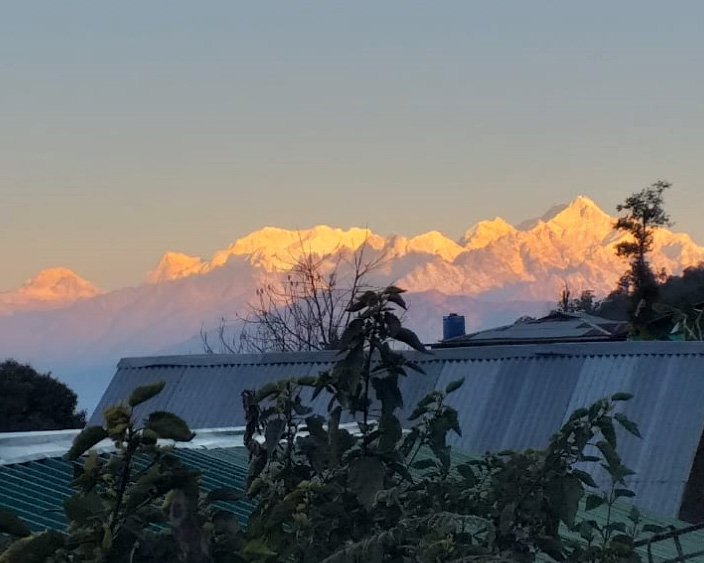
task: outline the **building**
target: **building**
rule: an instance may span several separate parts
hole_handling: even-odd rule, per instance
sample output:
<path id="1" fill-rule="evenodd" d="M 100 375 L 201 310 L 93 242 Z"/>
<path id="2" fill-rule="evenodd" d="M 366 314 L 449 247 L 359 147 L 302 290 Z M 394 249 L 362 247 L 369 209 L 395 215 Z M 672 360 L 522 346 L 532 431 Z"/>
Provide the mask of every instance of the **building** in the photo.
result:
<path id="1" fill-rule="evenodd" d="M 537 319 L 530 318 L 520 319 L 514 323 L 473 333 L 456 335 L 451 331 L 444 330 L 443 340 L 431 347 L 438 348 L 477 346 L 514 345 L 583 342 L 617 342 L 626 340 L 628 336 L 628 323 L 580 313 L 555 312 Z M 445 324 L 450 319 L 462 318 L 454 314 L 444 318 Z"/>
<path id="2" fill-rule="evenodd" d="M 436 349 L 431 355 L 409 353 L 410 358 L 421 366 L 426 375 L 413 374 L 401 381 L 405 404 L 400 417 L 407 417 L 418 400 L 434 389 L 444 389 L 449 382 L 465 377 L 465 385 L 449 399 L 459 411 L 463 436 L 450 436 L 453 446 L 467 454 L 543 447 L 574 410 L 621 391 L 634 394 L 634 399 L 617 407 L 640 426 L 642 440 L 619 432 L 619 449 L 626 464 L 637 472 L 630 482 L 641 510 L 667 518 L 681 517 L 689 521 L 704 520 L 704 456 L 701 445 L 704 417 L 701 399 L 704 395 L 704 342 L 631 342 L 625 341 L 464 347 Z M 144 417 L 152 410 L 170 410 L 185 419 L 192 428 L 236 427 L 245 424 L 240 397 L 242 390 L 253 389 L 283 378 L 313 375 L 330 368 L 336 360 L 336 352 L 310 352 L 282 354 L 174 356 L 124 359 L 89 422 L 97 423 L 104 408 L 126 399 L 133 388 L 149 382 L 166 381 L 166 388 L 158 397 L 138 407 L 137 414 Z M 322 414 L 328 401 L 321 395 L 313 406 Z M 594 475 L 598 482 L 605 483 L 605 475 Z"/>

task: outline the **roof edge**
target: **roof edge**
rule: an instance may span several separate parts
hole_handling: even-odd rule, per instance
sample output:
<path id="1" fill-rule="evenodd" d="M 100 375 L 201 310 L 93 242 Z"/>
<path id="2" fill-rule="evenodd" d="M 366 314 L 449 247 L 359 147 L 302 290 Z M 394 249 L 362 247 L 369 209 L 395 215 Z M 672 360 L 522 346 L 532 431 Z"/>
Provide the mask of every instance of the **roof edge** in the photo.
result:
<path id="1" fill-rule="evenodd" d="M 81 431 L 80 429 L 67 430 L 28 432 L 0 433 L 0 466 L 22 463 L 41 459 L 61 457 L 68 452 L 75 438 Z M 243 438 L 246 427 L 227 427 L 223 428 L 207 428 L 194 430 L 196 436 L 189 442 L 181 442 L 175 443 L 170 440 L 160 440 L 160 444 L 167 445 L 175 444 L 180 449 L 209 449 L 230 447 L 244 447 Z M 101 453 L 113 451 L 114 447 L 112 440 L 107 439 L 98 443 L 92 448 Z"/>
<path id="2" fill-rule="evenodd" d="M 502 359 L 549 355 L 580 356 L 681 355 L 704 355 L 704 342 L 664 341 L 604 341 L 596 342 L 508 344 L 473 346 L 456 346 L 445 348 L 434 348 L 427 354 L 411 351 L 405 353 L 409 359 L 418 362 L 464 360 Z M 331 364 L 339 358 L 337 351 L 316 351 L 257 354 L 217 354 L 129 357 L 121 359 L 117 369 L 132 369 L 162 367 L 206 367 L 230 365 L 259 365 L 311 363 L 316 364 Z"/>

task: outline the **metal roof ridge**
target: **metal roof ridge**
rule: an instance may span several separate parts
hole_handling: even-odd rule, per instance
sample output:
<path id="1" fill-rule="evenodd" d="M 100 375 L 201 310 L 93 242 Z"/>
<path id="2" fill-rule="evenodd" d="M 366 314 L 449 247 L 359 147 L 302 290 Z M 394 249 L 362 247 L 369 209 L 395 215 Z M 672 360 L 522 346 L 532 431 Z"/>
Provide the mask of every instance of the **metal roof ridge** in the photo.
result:
<path id="1" fill-rule="evenodd" d="M 61 457 L 69 451 L 75 437 L 80 433 L 80 429 L 30 432 L 0 433 L 0 466 L 51 458 Z M 173 445 L 179 449 L 207 449 L 237 447 L 242 447 L 245 427 L 223 427 L 221 428 L 211 428 L 195 429 L 195 437 L 189 442 L 175 442 L 171 440 L 160 440 L 161 445 Z M 102 453 L 114 450 L 114 444 L 109 438 L 100 442 L 92 448 Z"/>
<path id="2" fill-rule="evenodd" d="M 704 355 L 704 342 L 662 341 L 551 342 L 510 343 L 504 341 L 494 344 L 488 343 L 477 346 L 473 345 L 431 348 L 428 355 L 413 351 L 404 351 L 405 355 L 417 362 L 521 358 L 542 355 L 548 352 L 574 356 L 621 356 L 644 355 Z M 232 365 L 317 364 L 332 364 L 339 358 L 339 351 L 327 350 L 323 351 L 289 352 L 276 352 L 260 354 L 207 354 L 140 357 L 125 357 L 118 362 L 118 369 L 131 369 L 165 367 L 208 367 Z"/>

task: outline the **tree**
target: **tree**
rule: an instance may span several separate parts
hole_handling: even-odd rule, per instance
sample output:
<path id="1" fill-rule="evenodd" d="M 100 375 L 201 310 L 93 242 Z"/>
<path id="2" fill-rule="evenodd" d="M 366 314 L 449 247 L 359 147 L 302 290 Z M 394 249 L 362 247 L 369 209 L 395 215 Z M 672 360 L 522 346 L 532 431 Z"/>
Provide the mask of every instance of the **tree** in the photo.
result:
<path id="1" fill-rule="evenodd" d="M 556 310 L 557 312 L 570 313 L 574 313 L 597 314 L 600 303 L 595 297 L 594 291 L 590 289 L 583 290 L 577 299 L 573 297 L 568 284 L 565 285 L 561 291 Z"/>
<path id="2" fill-rule="evenodd" d="M 629 295 L 631 304 L 630 316 L 634 321 L 638 316 L 646 317 L 658 292 L 658 280 L 647 259 L 647 255 L 652 249 L 654 229 L 671 225 L 670 216 L 664 211 L 663 192 L 671 187 L 671 183 L 660 179 L 648 187 L 628 197 L 623 204 L 617 205 L 617 211 L 627 213 L 616 221 L 615 229 L 631 235 L 631 239 L 619 243 L 616 247 L 616 254 L 629 260 L 629 269 L 622 277 L 617 291 Z"/>
<path id="3" fill-rule="evenodd" d="M 0 432 L 15 432 L 39 430 L 52 430 L 80 428 L 86 424 L 85 411 L 77 412 L 77 396 L 72 390 L 49 374 L 40 374 L 28 364 L 21 364 L 11 359 L 0 363 Z"/>
<path id="4" fill-rule="evenodd" d="M 300 240 L 301 255 L 293 261 L 287 272 L 274 275 L 256 290 L 256 296 L 245 316 L 240 318 L 242 328 L 237 340 L 228 339 L 225 321 L 221 322 L 218 332 L 219 351 L 225 353 L 250 353 L 308 351 L 337 348 L 341 333 L 352 318 L 348 308 L 360 292 L 371 289 L 370 274 L 381 266 L 385 258 L 382 253 L 369 257 L 369 247 L 366 240 L 354 253 L 339 250 L 331 255 L 320 256 L 305 246 L 305 241 Z M 201 335 L 207 352 L 216 352 L 208 342 L 207 334 L 202 331 Z"/>

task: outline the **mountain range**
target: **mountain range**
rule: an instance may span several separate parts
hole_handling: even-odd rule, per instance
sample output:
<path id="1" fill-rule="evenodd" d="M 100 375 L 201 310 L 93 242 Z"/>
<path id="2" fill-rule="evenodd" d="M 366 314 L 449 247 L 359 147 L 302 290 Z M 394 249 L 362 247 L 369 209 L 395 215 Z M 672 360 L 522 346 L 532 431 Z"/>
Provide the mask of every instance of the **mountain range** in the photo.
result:
<path id="1" fill-rule="evenodd" d="M 299 232 L 270 227 L 251 233 L 206 259 L 168 251 L 140 285 L 105 293 L 67 268 L 46 269 L 14 291 L 0 293 L 0 356 L 31 362 L 40 369 L 49 369 L 76 389 L 84 407 L 95 405 L 120 356 L 203 351 L 199 332 L 215 327 L 223 317 L 230 319 L 243 315 L 259 284 L 283 274 L 305 253 L 320 256 L 324 267 L 331 267 L 338 258 L 363 249 L 371 260 L 381 257 L 381 264 L 373 273 L 375 284 L 395 283 L 409 291 L 409 324 L 427 342 L 441 337 L 442 315 L 451 312 L 465 313 L 469 330 L 509 322 L 521 315 L 546 313 L 566 282 L 575 293 L 588 288 L 602 296 L 613 289 L 627 265 L 615 254 L 615 247 L 626 235 L 613 231 L 614 219 L 583 195 L 569 204 L 553 207 L 543 216 L 514 226 L 500 218 L 480 222 L 467 230 L 459 240 L 451 240 L 436 230 L 411 238 L 395 235 L 384 238 L 366 229 L 341 230 L 322 225 Z M 704 249 L 685 234 L 659 228 L 655 233 L 651 263 L 671 275 L 704 261 Z"/>

